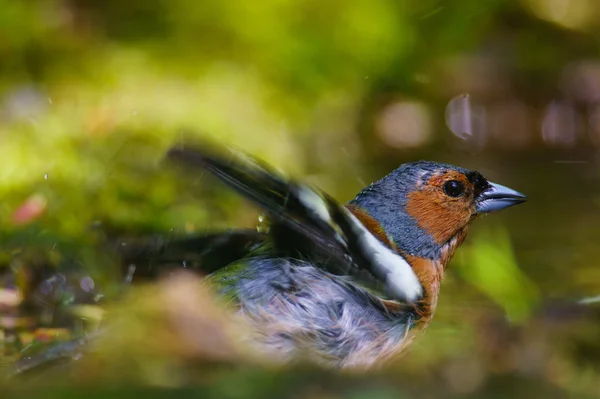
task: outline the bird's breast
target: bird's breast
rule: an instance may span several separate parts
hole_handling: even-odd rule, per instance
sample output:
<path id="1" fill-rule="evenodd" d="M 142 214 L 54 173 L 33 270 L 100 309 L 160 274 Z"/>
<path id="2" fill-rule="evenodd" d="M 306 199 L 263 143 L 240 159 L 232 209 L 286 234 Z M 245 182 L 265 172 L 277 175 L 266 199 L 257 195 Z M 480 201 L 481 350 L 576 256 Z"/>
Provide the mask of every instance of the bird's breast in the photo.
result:
<path id="1" fill-rule="evenodd" d="M 251 260 L 247 268 L 239 275 L 235 284 L 236 298 L 239 305 L 239 313 L 251 324 L 253 331 L 247 333 L 248 342 L 266 352 L 279 357 L 284 361 L 294 358 L 308 356 L 313 360 L 337 367 L 364 367 L 373 365 L 396 354 L 404 347 L 414 320 L 414 314 L 410 312 L 393 313 L 387 311 L 381 300 L 359 287 L 345 280 L 327 273 L 306 262 L 292 259 L 274 258 L 257 258 Z"/>
<path id="2" fill-rule="evenodd" d="M 444 272 L 444 265 L 439 261 L 407 255 L 406 256 L 407 260 L 412 267 L 423 288 L 424 295 L 418 304 L 417 308 L 419 316 L 419 324 L 426 325 L 430 322 L 432 318 L 437 305 L 441 282 Z"/>

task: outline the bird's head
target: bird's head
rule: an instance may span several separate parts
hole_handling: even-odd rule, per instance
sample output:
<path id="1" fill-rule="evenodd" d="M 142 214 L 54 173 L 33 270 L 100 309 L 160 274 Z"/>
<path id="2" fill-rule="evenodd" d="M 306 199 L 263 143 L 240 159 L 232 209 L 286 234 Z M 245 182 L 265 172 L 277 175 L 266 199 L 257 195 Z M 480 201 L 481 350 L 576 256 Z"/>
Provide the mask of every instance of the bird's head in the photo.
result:
<path id="1" fill-rule="evenodd" d="M 467 225 L 479 215 L 496 211 L 524 202 L 526 198 L 523 194 L 498 184 L 490 182 L 478 172 L 451 165 L 425 161 L 404 164 L 380 180 L 361 191 L 350 204 L 359 208 L 377 221 L 392 240 L 405 254 L 431 259 L 439 259 L 445 246 L 457 237 L 464 238 Z"/>

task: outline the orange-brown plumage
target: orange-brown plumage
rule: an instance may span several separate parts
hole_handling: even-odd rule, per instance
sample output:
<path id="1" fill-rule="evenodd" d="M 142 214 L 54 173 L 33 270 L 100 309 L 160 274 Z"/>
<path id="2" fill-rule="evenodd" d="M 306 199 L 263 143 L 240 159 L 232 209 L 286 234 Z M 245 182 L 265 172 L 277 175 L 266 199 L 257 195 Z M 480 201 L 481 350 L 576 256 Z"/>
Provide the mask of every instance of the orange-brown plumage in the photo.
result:
<path id="1" fill-rule="evenodd" d="M 423 184 L 420 190 L 415 190 L 407 195 L 408 199 L 405 210 L 416 220 L 417 224 L 427 232 L 438 244 L 442 245 L 452 238 L 458 229 L 468 223 L 474 214 L 473 191 L 472 184 L 463 173 L 451 171 L 436 174 Z M 454 180 L 461 182 L 465 187 L 465 195 L 454 198 L 444 195 L 441 189 L 444 182 Z"/>
<path id="2" fill-rule="evenodd" d="M 419 324 L 427 325 L 430 321 L 436 308 L 444 271 L 455 251 L 465 239 L 468 227 L 466 225 L 471 217 L 472 211 L 470 204 L 466 204 L 462 201 L 453 201 L 449 204 L 443 204 L 446 199 L 438 193 L 438 187 L 449 179 L 460 180 L 465 185 L 469 183 L 464 175 L 452 171 L 443 174 L 433 175 L 422 187 L 423 191 L 416 191 L 408 195 L 407 211 L 413 216 L 419 225 L 441 245 L 440 258 L 434 260 L 403 253 L 397 247 L 378 221 L 356 205 L 350 204 L 345 205 L 369 231 L 382 242 L 401 255 L 411 266 L 423 288 L 424 292 L 423 298 L 416 304 L 415 310 L 419 315 Z M 382 300 L 384 306 L 391 312 L 401 312 L 406 311 L 406 305 L 392 300 Z M 464 215 L 466 206 L 468 214 Z"/>

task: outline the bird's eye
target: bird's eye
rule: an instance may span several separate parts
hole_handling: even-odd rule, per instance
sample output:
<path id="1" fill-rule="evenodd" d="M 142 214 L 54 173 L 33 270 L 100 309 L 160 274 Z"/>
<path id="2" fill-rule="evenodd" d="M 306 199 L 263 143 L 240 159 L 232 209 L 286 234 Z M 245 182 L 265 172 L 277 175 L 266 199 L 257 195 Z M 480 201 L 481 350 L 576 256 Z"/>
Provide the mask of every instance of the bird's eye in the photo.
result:
<path id="1" fill-rule="evenodd" d="M 451 197 L 457 197 L 464 193 L 464 185 L 459 181 L 454 180 L 450 180 L 450 181 L 445 182 L 443 187 L 444 193 Z"/>

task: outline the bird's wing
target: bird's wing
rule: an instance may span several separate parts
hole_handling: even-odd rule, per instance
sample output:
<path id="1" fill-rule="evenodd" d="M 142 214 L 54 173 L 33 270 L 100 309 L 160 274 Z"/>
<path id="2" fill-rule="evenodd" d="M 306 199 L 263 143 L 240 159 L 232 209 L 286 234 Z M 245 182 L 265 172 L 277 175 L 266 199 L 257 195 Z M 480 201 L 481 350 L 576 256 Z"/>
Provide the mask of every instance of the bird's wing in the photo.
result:
<path id="1" fill-rule="evenodd" d="M 199 167 L 210 172 L 231 187 L 264 209 L 272 220 L 273 226 L 270 236 L 274 238 L 275 245 L 296 249 L 302 255 L 311 258 L 317 252 L 324 261 L 315 263 L 331 273 L 351 276 L 370 287 L 386 293 L 395 299 L 412 302 L 422 297 L 422 286 L 406 260 L 372 234 L 348 209 L 320 190 L 285 179 L 263 164 L 249 157 L 224 156 L 207 145 L 202 147 L 179 146 L 171 149 L 168 154 L 168 158 L 193 167 Z"/>
<path id="2" fill-rule="evenodd" d="M 249 255 L 265 242 L 267 236 L 253 229 L 240 229 L 222 232 L 199 234 L 193 236 L 172 238 L 159 236 L 141 239 L 119 239 L 113 246 L 121 257 L 123 266 L 127 269 L 134 268 L 131 272 L 136 280 L 152 278 L 170 267 L 183 267 L 200 271 L 204 274 L 209 274 Z"/>
<path id="3" fill-rule="evenodd" d="M 225 183 L 267 211 L 273 224 L 284 225 L 305 237 L 310 238 L 313 243 L 335 256 L 343 258 L 346 253 L 345 245 L 334 225 L 327 222 L 328 215 L 327 204 L 318 192 L 305 186 L 284 179 L 271 169 L 254 159 L 247 157 L 224 156 L 207 146 L 202 147 L 176 147 L 170 150 L 168 154 L 169 158 L 194 167 L 199 167 L 210 172 Z"/>

